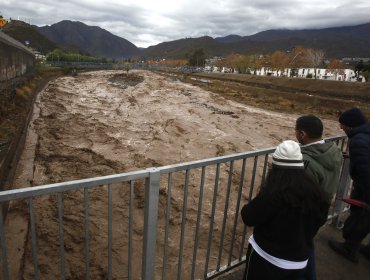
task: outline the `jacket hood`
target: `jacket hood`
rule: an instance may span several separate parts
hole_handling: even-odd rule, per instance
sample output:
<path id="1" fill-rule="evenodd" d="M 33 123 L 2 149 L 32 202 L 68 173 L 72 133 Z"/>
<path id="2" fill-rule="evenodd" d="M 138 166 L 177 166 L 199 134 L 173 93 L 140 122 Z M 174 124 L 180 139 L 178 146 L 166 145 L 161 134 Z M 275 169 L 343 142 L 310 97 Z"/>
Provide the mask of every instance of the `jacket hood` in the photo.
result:
<path id="1" fill-rule="evenodd" d="M 341 163 L 343 158 L 342 153 L 338 152 L 339 148 L 336 144 L 331 142 L 326 142 L 328 143 L 319 144 L 315 144 L 310 146 L 304 147 L 302 147 L 302 153 L 310 157 L 321 164 L 324 168 L 328 170 L 332 170 L 338 167 Z"/>
<path id="2" fill-rule="evenodd" d="M 353 128 L 348 134 L 349 139 L 350 138 L 359 133 L 369 134 L 369 138 L 370 136 L 370 122 L 368 122 L 358 127 Z"/>

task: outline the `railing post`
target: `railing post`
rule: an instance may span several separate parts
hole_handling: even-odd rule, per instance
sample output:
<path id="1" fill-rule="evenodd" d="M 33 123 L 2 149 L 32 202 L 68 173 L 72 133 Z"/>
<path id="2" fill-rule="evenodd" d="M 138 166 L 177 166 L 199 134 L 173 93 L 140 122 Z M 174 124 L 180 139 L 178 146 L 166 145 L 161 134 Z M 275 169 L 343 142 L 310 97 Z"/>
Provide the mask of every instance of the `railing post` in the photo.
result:
<path id="1" fill-rule="evenodd" d="M 142 271 L 142 279 L 147 280 L 154 279 L 155 263 L 156 239 L 157 228 L 158 206 L 159 197 L 160 177 L 160 171 L 154 167 L 149 169 L 150 174 L 145 183 L 145 198 L 144 221 L 143 248 Z"/>
<path id="2" fill-rule="evenodd" d="M 348 156 L 344 156 L 344 158 L 342 170 L 340 178 L 339 186 L 337 191 L 336 198 L 340 198 L 345 197 L 347 196 L 351 181 L 350 172 L 350 160 Z M 337 228 L 341 228 L 342 224 L 341 219 L 345 205 L 343 201 L 337 199 L 334 206 L 333 213 L 333 224 L 335 224 Z"/>

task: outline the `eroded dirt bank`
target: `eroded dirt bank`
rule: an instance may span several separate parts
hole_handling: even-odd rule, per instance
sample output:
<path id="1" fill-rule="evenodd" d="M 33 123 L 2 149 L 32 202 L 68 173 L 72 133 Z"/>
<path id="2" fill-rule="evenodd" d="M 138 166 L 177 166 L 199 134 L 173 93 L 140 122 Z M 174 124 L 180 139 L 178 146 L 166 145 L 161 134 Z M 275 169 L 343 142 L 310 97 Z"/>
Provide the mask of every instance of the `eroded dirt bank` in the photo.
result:
<path id="1" fill-rule="evenodd" d="M 237 103 L 194 86 L 149 72 L 138 71 L 130 73 L 128 79 L 123 72 L 103 71 L 80 74 L 75 77 L 63 77 L 51 82 L 40 95 L 36 105 L 41 111 L 32 124 L 36 137 L 35 157 L 32 166 L 33 174 L 29 181 L 30 185 L 38 185 L 119 173 L 252 150 L 274 146 L 284 139 L 294 139 L 294 123 L 297 115 L 275 113 Z M 59 250 L 56 196 L 35 198 L 36 231 L 38 239 L 40 274 L 49 279 L 59 278 Z M 84 279 L 83 191 L 63 194 L 66 265 L 66 271 L 68 279 Z M 91 275 L 93 279 L 104 279 L 107 275 L 107 187 L 90 190 Z M 121 251 L 127 247 L 127 226 L 128 208 L 129 188 L 117 187 L 113 190 L 114 209 L 113 214 L 113 275 L 115 279 L 125 279 L 127 272 L 127 254 Z M 170 224 L 168 274 L 176 273 L 178 242 L 181 220 L 183 184 L 174 184 L 171 200 L 172 204 Z M 139 181 L 135 187 L 134 254 L 134 280 L 140 272 L 139 256 L 141 252 L 143 192 L 142 185 Z M 196 222 L 196 205 L 199 195 L 199 176 L 193 174 L 189 188 L 189 215 L 187 219 L 187 228 L 194 229 Z M 31 245 L 28 241 L 23 275 L 24 279 L 33 279 Z M 161 185 L 159 237 L 163 232 L 167 192 Z M 212 201 L 212 176 L 209 177 L 208 194 L 204 200 L 204 219 L 208 219 Z M 191 262 L 193 249 L 190 235 L 184 249 L 184 268 Z M 208 220 L 201 229 L 199 248 L 204 249 L 208 244 Z M 339 134 L 339 128 L 336 122 L 325 120 L 326 136 Z M 205 251 L 200 250 L 198 260 L 204 268 Z M 219 201 L 225 200 L 225 186 L 220 186 Z M 216 210 L 216 225 L 223 224 L 217 213 L 223 211 L 221 203 L 220 209 Z M 214 226 L 215 235 L 220 233 L 220 226 Z M 231 205 L 236 199 L 236 194 L 231 194 Z M 211 255 L 211 262 L 217 261 L 217 256 Z M 156 266 L 161 266 L 160 257 Z M 203 271 L 199 267 L 199 276 Z"/>

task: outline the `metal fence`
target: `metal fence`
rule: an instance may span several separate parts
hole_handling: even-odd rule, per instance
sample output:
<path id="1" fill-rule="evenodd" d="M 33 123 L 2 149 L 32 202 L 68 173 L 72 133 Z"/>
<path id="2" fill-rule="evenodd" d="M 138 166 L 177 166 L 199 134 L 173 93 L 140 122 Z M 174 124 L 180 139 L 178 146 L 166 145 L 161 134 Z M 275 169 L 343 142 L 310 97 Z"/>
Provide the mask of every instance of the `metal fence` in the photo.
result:
<path id="1" fill-rule="evenodd" d="M 12 222 L 3 219 L 3 207 L 9 203 L 9 213 L 15 208 L 27 217 L 29 225 L 22 267 L 22 279 L 186 279 L 212 279 L 238 266 L 244 262 L 249 231 L 238 216 L 242 205 L 252 199 L 266 176 L 269 164 L 269 156 L 275 149 L 271 148 L 237 154 L 115 175 L 6 191 L 0 193 L 0 204 L 1 267 L 3 279 L 14 279 L 9 267 L 13 266 L 12 260 L 8 258 L 9 252 L 16 249 L 8 245 L 12 237 L 7 234 L 7 225 Z M 348 191 L 348 174 L 343 173 L 339 192 L 343 194 Z M 342 136 L 326 139 L 335 142 L 344 150 L 346 146 L 346 138 Z M 343 210 L 343 205 L 336 203 L 329 218 L 338 217 Z M 47 215 L 46 209 L 52 209 L 52 215 Z M 343 167 L 344 173 L 349 171 Z M 97 221 L 97 217 L 105 218 Z"/>

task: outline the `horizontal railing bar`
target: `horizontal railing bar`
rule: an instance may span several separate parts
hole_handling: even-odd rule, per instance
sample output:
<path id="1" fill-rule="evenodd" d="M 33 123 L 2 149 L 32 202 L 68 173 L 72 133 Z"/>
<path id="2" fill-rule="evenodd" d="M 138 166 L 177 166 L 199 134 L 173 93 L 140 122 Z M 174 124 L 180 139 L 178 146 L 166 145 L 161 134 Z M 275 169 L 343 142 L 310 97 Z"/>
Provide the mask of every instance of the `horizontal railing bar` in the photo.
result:
<path id="1" fill-rule="evenodd" d="M 251 158 L 257 156 L 271 153 L 275 151 L 276 147 L 261 149 L 260 150 L 244 152 L 235 154 L 218 157 L 182 163 L 171 165 L 161 167 L 157 167 L 161 173 L 167 173 L 180 171 L 188 169 L 199 168 L 204 166 L 213 165 L 220 163 L 224 163 L 232 161 L 240 160 L 246 158 Z M 345 135 L 340 135 L 336 136 L 325 138 L 326 141 L 334 141 L 342 139 L 346 137 Z"/>
<path id="2" fill-rule="evenodd" d="M 186 163 L 182 163 L 171 165 L 161 167 L 157 167 L 161 173 L 165 173 L 174 172 L 190 169 L 198 168 L 206 166 L 218 164 L 225 163 L 232 161 L 240 160 L 246 158 L 253 157 L 266 154 L 267 153 L 271 153 L 275 151 L 276 147 L 272 148 L 264 149 L 254 151 L 246 152 L 235 154 L 218 157 L 188 162 Z"/>
<path id="3" fill-rule="evenodd" d="M 329 137 L 323 139 L 326 141 L 335 141 L 339 140 L 344 139 L 348 136 L 344 134 L 342 134 L 340 135 L 333 136 Z"/>
<path id="4" fill-rule="evenodd" d="M 109 184 L 133 180 L 141 179 L 149 177 L 149 170 L 141 170 L 132 172 L 85 179 L 65 182 L 25 188 L 3 191 L 5 192 L 0 192 L 0 202 L 23 198 L 28 198 L 32 196 L 37 196 L 66 191 L 75 190 Z M 204 160 L 200 160 L 172 165 L 156 168 L 161 174 L 175 172 L 187 169 L 192 169 L 196 168 L 230 161 L 231 160 L 235 160 L 242 159 L 246 157 L 252 157 L 263 154 L 267 152 L 270 153 L 276 149 L 274 148 L 270 148 L 249 152 L 245 152 L 237 154 L 212 158 Z"/>
<path id="5" fill-rule="evenodd" d="M 101 185 L 105 185 L 133 180 L 142 179 L 149 177 L 149 172 L 147 168 L 146 170 L 135 171 L 127 173 L 123 173 L 99 177 L 77 180 L 59 183 L 23 188 L 8 190 L 0 192 L 0 202 L 8 201 L 16 199 L 26 198 L 54 193 L 80 189 L 93 187 Z M 232 160 L 237 160 L 262 155 L 267 153 L 271 153 L 276 149 L 275 148 L 270 148 L 258 150 L 223 156 L 177 164 L 160 167 L 156 168 L 161 174 L 202 167 L 222 163 L 228 162 Z M 325 138 L 328 141 L 334 141 L 342 139 L 347 136 L 343 135 L 336 136 Z"/>
<path id="6" fill-rule="evenodd" d="M 149 170 L 142 170 L 128 173 L 124 173 L 99 177 L 85 179 L 65 182 L 45 185 L 18 189 L 9 190 L 0 192 L 0 202 L 23 198 L 28 198 L 32 196 L 37 196 L 79 189 L 95 187 L 101 185 L 105 185 L 133 180 L 143 179 L 149 177 Z"/>

